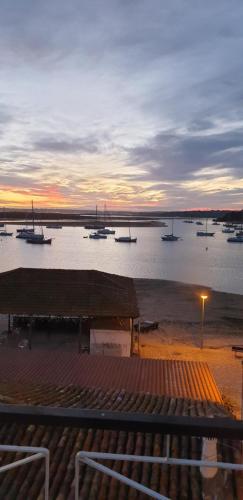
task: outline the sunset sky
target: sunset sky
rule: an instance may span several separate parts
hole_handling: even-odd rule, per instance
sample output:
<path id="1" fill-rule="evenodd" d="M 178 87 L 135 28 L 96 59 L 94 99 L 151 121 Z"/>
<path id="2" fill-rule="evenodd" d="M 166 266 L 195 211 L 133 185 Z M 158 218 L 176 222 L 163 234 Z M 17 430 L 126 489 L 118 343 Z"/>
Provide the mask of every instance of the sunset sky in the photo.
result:
<path id="1" fill-rule="evenodd" d="M 110 209 L 160 209 L 221 208 L 242 209 L 243 200 L 243 0 L 47 0 L 46 0 L 0 0 L 0 206 L 29 206 L 33 198 L 37 207 L 93 208 L 105 202 Z"/>

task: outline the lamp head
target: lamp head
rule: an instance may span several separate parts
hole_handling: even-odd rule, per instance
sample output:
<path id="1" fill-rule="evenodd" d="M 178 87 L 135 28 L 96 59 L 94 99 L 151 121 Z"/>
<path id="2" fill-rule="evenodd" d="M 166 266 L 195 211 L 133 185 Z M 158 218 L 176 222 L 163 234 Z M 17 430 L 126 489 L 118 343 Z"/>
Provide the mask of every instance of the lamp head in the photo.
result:
<path id="1" fill-rule="evenodd" d="M 207 299 L 209 297 L 206 295 L 202 295 L 200 296 L 203 301 Z"/>

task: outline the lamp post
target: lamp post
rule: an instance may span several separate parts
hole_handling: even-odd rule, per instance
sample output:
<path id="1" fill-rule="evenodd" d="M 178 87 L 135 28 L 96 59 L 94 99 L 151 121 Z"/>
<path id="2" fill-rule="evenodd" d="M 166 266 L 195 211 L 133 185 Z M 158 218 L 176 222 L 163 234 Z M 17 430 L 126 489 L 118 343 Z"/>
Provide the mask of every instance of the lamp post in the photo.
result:
<path id="1" fill-rule="evenodd" d="M 206 295 L 201 295 L 202 304 L 201 309 L 201 329 L 200 344 L 200 348 L 203 349 L 203 333 L 204 329 L 205 311 L 205 301 L 207 300 L 208 296 Z"/>

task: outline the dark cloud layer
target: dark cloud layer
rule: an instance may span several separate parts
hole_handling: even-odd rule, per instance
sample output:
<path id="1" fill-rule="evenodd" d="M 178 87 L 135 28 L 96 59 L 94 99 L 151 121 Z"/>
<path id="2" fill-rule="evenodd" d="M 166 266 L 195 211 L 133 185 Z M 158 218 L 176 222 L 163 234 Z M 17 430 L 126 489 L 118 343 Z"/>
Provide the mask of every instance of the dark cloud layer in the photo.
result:
<path id="1" fill-rule="evenodd" d="M 160 133 L 142 146 L 132 148 L 129 152 L 129 159 L 130 163 L 146 167 L 147 173 L 141 177 L 153 180 L 165 179 L 176 180 L 187 179 L 196 174 L 203 168 L 217 168 L 220 174 L 220 169 L 229 169 L 238 177 L 243 177 L 243 128 L 237 130 L 219 133 L 211 131 L 209 135 L 197 135 L 181 134 L 175 131 Z M 209 122 L 209 130 L 212 128 Z"/>

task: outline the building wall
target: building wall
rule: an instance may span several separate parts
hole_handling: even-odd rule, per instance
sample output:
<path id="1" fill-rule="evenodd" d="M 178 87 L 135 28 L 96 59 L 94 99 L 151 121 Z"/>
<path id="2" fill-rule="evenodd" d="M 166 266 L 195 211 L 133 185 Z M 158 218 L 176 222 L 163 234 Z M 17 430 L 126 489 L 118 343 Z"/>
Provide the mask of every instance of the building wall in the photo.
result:
<path id="1" fill-rule="evenodd" d="M 0 314 L 0 335 L 2 332 L 6 332 L 8 329 L 8 315 L 2 314 Z M 12 324 L 11 325 L 12 327 Z"/>
<path id="2" fill-rule="evenodd" d="M 90 329 L 90 354 L 100 354 L 104 355 L 130 357 L 131 341 L 131 332 L 123 330 L 104 330 Z"/>

